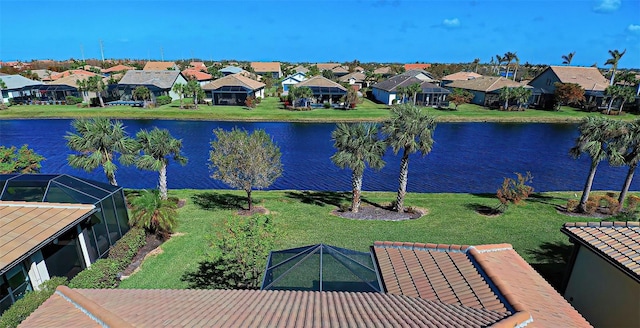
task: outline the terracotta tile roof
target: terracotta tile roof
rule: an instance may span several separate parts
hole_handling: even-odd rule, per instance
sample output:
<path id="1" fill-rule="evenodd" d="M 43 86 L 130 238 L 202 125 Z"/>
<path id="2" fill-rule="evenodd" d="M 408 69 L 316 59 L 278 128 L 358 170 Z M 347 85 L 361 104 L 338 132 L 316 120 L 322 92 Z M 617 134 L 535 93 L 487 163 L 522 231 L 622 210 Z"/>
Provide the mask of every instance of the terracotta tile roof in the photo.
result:
<path id="1" fill-rule="evenodd" d="M 254 70 L 256 73 L 273 72 L 279 72 L 281 71 L 281 67 L 279 62 L 251 62 L 251 66 Z"/>
<path id="2" fill-rule="evenodd" d="M 111 327 L 130 327 L 134 326 L 157 327 L 163 326 L 180 327 L 407 327 L 483 327 L 499 321 L 505 317 L 504 313 L 477 309 L 391 294 L 334 292 L 240 290 L 177 290 L 71 289 L 61 285 L 52 297 L 27 318 L 20 327 L 58 327 L 81 322 L 91 326 L 86 320 L 90 315 Z"/>
<path id="3" fill-rule="evenodd" d="M 439 301 L 449 304 L 455 304 L 476 309 L 494 310 L 505 314 L 505 318 L 496 324 L 496 326 L 512 327 L 516 326 L 539 327 L 590 327 L 589 323 L 527 263 L 507 244 L 470 246 L 389 242 L 375 242 L 374 249 L 380 271 L 388 293 L 397 294 Z"/>
<path id="4" fill-rule="evenodd" d="M 417 69 L 423 70 L 431 67 L 431 64 L 421 63 L 415 63 L 413 64 L 405 64 L 404 67 L 406 71 Z"/>
<path id="5" fill-rule="evenodd" d="M 206 64 L 205 66 L 204 62 L 200 62 L 194 61 L 189 64 L 190 68 L 192 68 L 198 70 L 202 70 L 206 71 L 207 69 Z"/>
<path id="6" fill-rule="evenodd" d="M 504 87 L 514 88 L 522 86 L 530 87 L 521 83 L 510 80 L 503 77 L 491 77 L 483 76 L 478 78 L 470 80 L 462 80 L 454 81 L 446 85 L 446 87 L 451 88 L 458 88 L 476 91 L 487 92 L 491 92 L 496 91 Z"/>
<path id="7" fill-rule="evenodd" d="M 0 274 L 12 267 L 18 261 L 36 251 L 51 239 L 69 229 L 76 223 L 85 218 L 95 211 L 95 207 L 91 205 L 8 201 L 0 201 L 0 247 Z"/>
<path id="8" fill-rule="evenodd" d="M 640 282 L 640 222 L 591 222 L 579 223 L 565 223 L 561 231 L 570 237 L 591 250 L 609 262 L 613 264 L 628 275 Z"/>
<path id="9" fill-rule="evenodd" d="M 346 89 L 341 85 L 340 84 L 326 78 L 322 76 L 315 76 L 308 79 L 297 84 L 296 87 L 301 87 L 305 86 L 310 87 L 334 87 L 344 91 L 346 91 Z"/>
<path id="10" fill-rule="evenodd" d="M 118 65 L 105 69 L 101 69 L 102 73 L 109 73 L 122 71 L 131 70 L 135 70 L 135 67 L 119 64 Z"/>
<path id="11" fill-rule="evenodd" d="M 173 62 L 152 61 L 150 61 L 145 64 L 143 70 L 169 70 L 169 68 L 174 68 L 178 66 Z"/>
<path id="12" fill-rule="evenodd" d="M 197 69 L 186 69 L 182 71 L 183 75 L 188 78 L 191 76 L 195 77 L 197 81 L 205 81 L 212 80 L 213 76 L 210 74 L 201 71 Z"/>
<path id="13" fill-rule="evenodd" d="M 454 81 L 461 80 L 463 81 L 482 77 L 482 75 L 472 72 L 458 72 L 456 73 L 450 74 L 443 77 L 442 78 L 443 81 Z"/>
<path id="14" fill-rule="evenodd" d="M 266 86 L 265 84 L 254 80 L 242 75 L 242 73 L 236 73 L 218 79 L 211 82 L 201 87 L 205 90 L 215 90 L 220 88 L 224 86 L 241 86 L 247 88 L 251 90 L 257 90 Z"/>
<path id="15" fill-rule="evenodd" d="M 589 90 L 596 91 L 604 91 L 609 85 L 609 81 L 600 72 L 596 67 L 561 66 L 551 66 L 547 69 L 551 69 L 562 83 L 574 83 L 578 84 L 587 91 Z"/>

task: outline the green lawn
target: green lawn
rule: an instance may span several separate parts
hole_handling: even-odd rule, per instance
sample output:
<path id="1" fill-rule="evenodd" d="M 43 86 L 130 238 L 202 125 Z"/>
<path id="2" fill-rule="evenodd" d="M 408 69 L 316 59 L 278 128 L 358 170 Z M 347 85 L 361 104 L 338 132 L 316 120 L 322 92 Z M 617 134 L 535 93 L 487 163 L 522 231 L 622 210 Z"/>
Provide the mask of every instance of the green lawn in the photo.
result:
<path id="1" fill-rule="evenodd" d="M 398 241 L 471 245 L 497 243 L 511 243 L 518 253 L 540 270 L 550 270 L 552 279 L 558 279 L 564 267 L 562 263 L 558 264 L 558 253 L 568 251 L 568 238 L 559 231 L 563 223 L 581 220 L 559 214 L 553 205 L 566 204 L 567 197 L 573 197 L 573 193 L 549 193 L 537 194 L 522 206 L 512 206 L 503 215 L 496 217 L 482 216 L 474 210 L 479 206 L 495 206 L 498 202 L 494 195 L 448 194 L 408 194 L 405 205 L 428 209 L 428 214 L 417 220 L 395 222 L 355 220 L 344 219 L 330 214 L 340 202 L 349 202 L 349 194 L 328 192 L 280 191 L 255 191 L 255 202 L 267 208 L 278 230 L 277 248 L 282 249 L 321 243 L 363 251 L 367 251 L 374 241 Z M 122 282 L 121 288 L 187 288 L 187 283 L 181 281 L 182 275 L 196 270 L 199 262 L 206 258 L 210 239 L 220 227 L 221 220 L 234 216 L 234 206 L 245 205 L 244 193 L 230 190 L 211 191 L 199 190 L 171 190 L 170 195 L 188 200 L 186 206 L 179 210 L 179 233 L 183 234 L 172 238 L 161 246 L 164 252 L 145 261 L 140 271 Z M 387 204 L 394 199 L 396 194 L 364 192 L 365 203 Z"/>
<path id="2" fill-rule="evenodd" d="M 212 106 L 200 105 L 198 110 L 190 109 L 179 109 L 179 101 L 152 109 L 124 106 L 110 106 L 103 108 L 80 108 L 70 105 L 46 105 L 12 106 L 5 110 L 0 110 L 0 119 L 31 118 L 60 118 L 103 117 L 126 119 L 166 119 L 238 121 L 286 121 L 309 122 L 368 121 L 382 121 L 388 117 L 388 106 L 374 103 L 366 98 L 355 110 L 318 109 L 300 111 L 284 110 L 277 97 L 267 97 L 254 109 L 250 109 L 240 106 Z M 459 106 L 459 110 L 440 110 L 432 108 L 426 108 L 442 122 L 468 121 L 473 122 L 499 121 L 512 122 L 575 122 L 586 116 L 603 115 L 598 113 L 588 113 L 569 107 L 562 107 L 560 111 L 529 110 L 518 112 L 508 112 L 488 109 L 476 105 L 467 104 Z M 625 114 L 622 119 L 634 119 L 637 115 Z"/>

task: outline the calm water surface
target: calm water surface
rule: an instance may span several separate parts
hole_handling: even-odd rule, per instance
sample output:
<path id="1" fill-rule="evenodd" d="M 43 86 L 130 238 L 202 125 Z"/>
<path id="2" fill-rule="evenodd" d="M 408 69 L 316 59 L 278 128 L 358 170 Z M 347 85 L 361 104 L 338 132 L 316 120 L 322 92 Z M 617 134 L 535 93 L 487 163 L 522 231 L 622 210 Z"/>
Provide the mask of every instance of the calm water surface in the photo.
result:
<path id="1" fill-rule="evenodd" d="M 534 177 L 532 184 L 536 191 L 581 190 L 588 172 L 589 162 L 588 156 L 575 161 L 567 154 L 578 134 L 576 124 L 460 123 L 439 123 L 436 129 L 433 151 L 424 158 L 417 154 L 410 157 L 408 190 L 412 192 L 468 192 L 472 193 L 495 192 L 505 176 L 514 177 L 513 173 L 530 171 Z M 291 189 L 308 190 L 350 190 L 350 171 L 338 169 L 329 159 L 335 151 L 330 136 L 336 124 L 213 122 L 207 121 L 131 120 L 124 120 L 127 132 L 133 136 L 139 129 L 167 128 L 175 138 L 183 139 L 183 154 L 190 160 L 185 167 L 170 162 L 168 169 L 168 188 L 221 189 L 228 187 L 211 177 L 208 159 L 213 134 L 212 130 L 220 127 L 229 130 L 235 126 L 248 130 L 263 129 L 272 136 L 282 151 L 283 175 L 269 188 L 275 190 Z M 47 159 L 42 166 L 42 173 L 65 173 L 100 181 L 107 182 L 101 168 L 89 173 L 68 166 L 66 161 L 69 151 L 63 136 L 71 129 L 71 120 L 0 120 L 0 144 L 7 146 L 27 144 Z M 396 191 L 400 157 L 393 154 L 390 149 L 385 157 L 387 164 L 381 171 L 365 171 L 363 190 Z M 157 184 L 157 173 L 119 165 L 116 177 L 120 185 L 129 188 L 154 188 Z M 626 174 L 626 168 L 617 168 L 601 163 L 593 188 L 619 190 Z M 640 190 L 640 183 L 636 180 L 632 185 L 632 190 Z"/>

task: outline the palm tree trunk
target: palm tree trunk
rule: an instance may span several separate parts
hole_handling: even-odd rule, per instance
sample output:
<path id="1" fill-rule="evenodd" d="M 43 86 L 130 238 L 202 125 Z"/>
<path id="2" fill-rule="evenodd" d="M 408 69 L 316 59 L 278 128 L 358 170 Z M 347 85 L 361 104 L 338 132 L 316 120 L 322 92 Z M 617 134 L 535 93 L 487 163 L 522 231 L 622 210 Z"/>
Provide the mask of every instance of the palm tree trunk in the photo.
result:
<path id="1" fill-rule="evenodd" d="M 625 101 L 623 97 L 623 100 L 620 106 L 618 113 L 618 115 L 621 115 L 622 113 L 623 108 L 626 101 Z"/>
<path id="2" fill-rule="evenodd" d="M 637 166 L 637 164 L 633 164 L 629 166 L 628 172 L 626 176 L 624 184 L 618 199 L 619 205 L 619 210 L 623 207 L 626 196 L 630 187 L 630 185 L 633 179 L 634 172 Z"/>
<path id="3" fill-rule="evenodd" d="M 610 85 L 613 86 L 615 78 L 616 69 L 614 67 L 610 81 Z"/>
<path id="4" fill-rule="evenodd" d="M 609 115 L 611 110 L 612 105 L 615 98 L 614 99 L 613 95 L 608 105 L 607 110 L 607 115 Z"/>
<path id="5" fill-rule="evenodd" d="M 183 109 L 183 96 L 184 95 L 180 94 L 180 109 Z"/>
<path id="6" fill-rule="evenodd" d="M 396 212 L 404 212 L 404 206 L 403 204 L 406 193 L 406 190 L 408 178 L 408 163 L 409 159 L 407 150 L 405 149 L 403 153 L 403 156 L 401 160 L 399 182 L 399 187 L 397 195 L 396 204 Z"/>
<path id="7" fill-rule="evenodd" d="M 110 184 L 114 186 L 118 186 L 115 176 L 115 173 L 111 173 L 113 174 L 107 174 L 107 177 Z"/>
<path id="8" fill-rule="evenodd" d="M 417 93 L 414 92 L 413 95 L 413 103 L 414 107 L 416 105 L 416 101 Z"/>
<path id="9" fill-rule="evenodd" d="M 586 181 L 581 198 L 578 208 L 580 212 L 586 212 L 586 203 L 588 199 L 592 186 L 596 171 L 598 164 L 598 162 L 594 161 L 592 161 L 590 170 L 587 181 Z"/>
<path id="10" fill-rule="evenodd" d="M 166 169 L 167 165 L 163 162 L 161 169 L 160 167 L 159 176 L 159 187 L 160 195 L 161 199 L 166 200 L 167 200 L 168 196 L 167 187 L 167 182 Z"/>
<path id="11" fill-rule="evenodd" d="M 513 81 L 515 81 L 517 73 L 518 67 L 519 66 L 516 66 L 513 76 Z"/>
<path id="12" fill-rule="evenodd" d="M 103 95 L 99 92 L 97 93 L 99 98 L 100 105 L 103 109 L 105 107 L 104 102 L 102 96 Z"/>
<path id="13" fill-rule="evenodd" d="M 361 192 L 363 175 L 362 174 L 358 174 L 354 171 L 352 174 L 352 202 L 351 211 L 356 214 L 359 210 L 360 205 L 361 201 Z"/>
<path id="14" fill-rule="evenodd" d="M 248 199 L 248 210 L 251 211 L 252 211 L 253 207 L 252 202 L 252 198 L 251 194 L 252 190 L 250 189 L 248 190 L 246 190 Z"/>

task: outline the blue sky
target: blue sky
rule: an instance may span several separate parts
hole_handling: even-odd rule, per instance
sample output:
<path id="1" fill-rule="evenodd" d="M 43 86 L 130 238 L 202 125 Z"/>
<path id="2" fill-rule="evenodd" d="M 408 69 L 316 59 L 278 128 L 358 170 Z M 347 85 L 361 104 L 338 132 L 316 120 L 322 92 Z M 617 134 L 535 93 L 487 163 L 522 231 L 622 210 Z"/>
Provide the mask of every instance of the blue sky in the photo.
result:
<path id="1" fill-rule="evenodd" d="M 208 60 L 232 59 L 256 61 L 322 62 L 359 60 L 363 62 L 471 62 L 475 57 L 486 63 L 497 54 L 516 52 L 522 63 L 561 64 L 561 55 L 576 51 L 572 64 L 589 66 L 595 63 L 603 67 L 611 49 L 627 50 L 618 67 L 640 68 L 640 0 L 419 0 L 318 0 L 153 1 L 141 0 L 119 1 L 62 1 L 0 0 L 0 61 L 75 58 L 100 58 L 100 39 L 103 43 L 105 58 L 165 59 L 170 60 L 197 58 Z"/>

